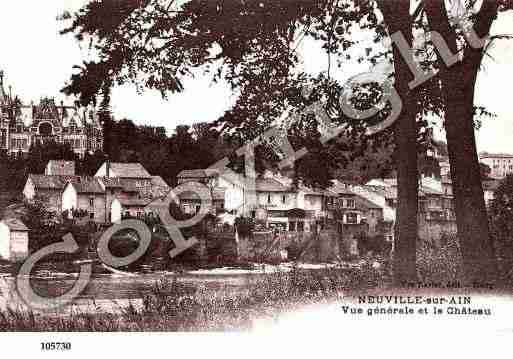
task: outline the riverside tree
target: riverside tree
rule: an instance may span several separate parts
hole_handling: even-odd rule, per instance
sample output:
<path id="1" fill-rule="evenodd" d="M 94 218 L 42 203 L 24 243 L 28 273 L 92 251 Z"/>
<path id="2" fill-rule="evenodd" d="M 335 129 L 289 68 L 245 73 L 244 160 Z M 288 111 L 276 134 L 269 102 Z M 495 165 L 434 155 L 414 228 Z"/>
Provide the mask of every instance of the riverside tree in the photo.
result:
<path id="1" fill-rule="evenodd" d="M 487 50 L 494 41 L 512 38 L 507 35 L 490 36 L 490 29 L 499 12 L 513 9 L 513 1 L 483 0 L 479 5 L 474 2 L 449 4 L 441 0 L 425 1 L 425 9 L 430 28 L 440 34 L 445 41 L 451 53 L 459 59 L 452 66 L 444 61 L 439 48 L 434 48 L 439 58 L 437 69 L 441 88 L 446 133 L 454 193 L 458 233 L 466 276 L 469 281 L 482 281 L 493 282 L 497 276 L 497 264 L 492 239 L 490 234 L 482 187 L 481 167 L 477 152 L 474 131 L 476 115 L 484 110 L 474 105 L 475 88 L 478 74 Z M 473 30 L 473 34 L 466 29 L 455 27 L 456 21 L 467 21 Z"/>

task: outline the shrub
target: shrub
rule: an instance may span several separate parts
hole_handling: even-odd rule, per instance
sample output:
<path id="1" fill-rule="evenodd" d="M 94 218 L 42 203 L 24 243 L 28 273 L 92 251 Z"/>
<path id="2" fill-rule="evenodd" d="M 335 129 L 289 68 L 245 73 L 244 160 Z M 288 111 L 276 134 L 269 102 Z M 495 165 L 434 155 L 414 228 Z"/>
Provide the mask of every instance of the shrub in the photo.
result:
<path id="1" fill-rule="evenodd" d="M 235 226 L 239 235 L 243 237 L 247 237 L 251 236 L 253 232 L 255 227 L 255 223 L 253 218 L 245 217 L 237 217 L 235 220 Z"/>
<path id="2" fill-rule="evenodd" d="M 373 252 L 373 254 L 378 255 L 388 256 L 392 248 L 392 243 L 387 241 L 383 235 L 378 235 L 371 237 L 369 237 L 363 233 L 357 237 L 358 243 L 358 248 L 360 255 L 364 255 L 368 252 Z"/>
<path id="3" fill-rule="evenodd" d="M 443 233 L 439 245 L 429 241 L 419 241 L 419 246 L 417 252 L 417 266 L 419 281 L 427 283 L 439 283 L 446 284 L 450 282 L 462 282 L 463 278 L 462 260 L 460 248 L 458 242 L 457 236 L 452 234 Z"/>

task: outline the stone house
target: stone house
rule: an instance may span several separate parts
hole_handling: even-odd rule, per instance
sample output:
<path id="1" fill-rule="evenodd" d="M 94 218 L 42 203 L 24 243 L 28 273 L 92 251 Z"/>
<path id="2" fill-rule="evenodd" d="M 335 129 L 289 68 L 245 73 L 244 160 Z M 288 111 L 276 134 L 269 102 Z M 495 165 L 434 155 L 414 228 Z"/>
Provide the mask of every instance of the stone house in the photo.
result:
<path id="1" fill-rule="evenodd" d="M 66 210 L 73 218 L 73 213 L 87 216 L 90 220 L 100 223 L 110 223 L 114 217 L 117 222 L 123 215 L 137 216 L 144 212 L 144 207 L 154 199 L 165 195 L 169 192 L 170 188 L 161 177 L 150 175 L 140 163 L 104 163 L 97 172 L 96 177 L 78 176 L 74 175 L 74 164 L 64 161 L 50 161 L 46 168 L 46 175 L 33 174 L 29 175 L 23 192 L 26 199 L 31 200 L 38 197 L 45 201 L 49 209 L 59 214 Z M 114 215 L 112 209 L 116 210 Z"/>
<path id="2" fill-rule="evenodd" d="M 333 214 L 333 218 L 345 225 L 357 225 L 361 223 L 364 215 L 364 209 L 357 206 L 357 200 L 356 195 L 350 188 L 350 186 L 337 180 L 333 180 L 332 185 L 328 190 L 336 195 L 334 198 L 328 198 L 329 203 L 328 207 Z"/>
<path id="3" fill-rule="evenodd" d="M 0 258 L 10 261 L 21 261 L 27 258 L 29 254 L 28 244 L 29 246 L 29 229 L 19 220 L 15 218 L 6 218 L 0 222 Z"/>
<path id="4" fill-rule="evenodd" d="M 430 177 L 422 176 L 419 181 L 419 191 L 418 222 L 419 238 L 426 240 L 437 239 L 444 233 L 456 233 L 454 207 L 451 184 L 446 175 L 440 180 Z M 395 223 L 395 210 L 397 207 L 397 182 L 395 178 L 390 179 L 375 179 L 369 182 L 364 186 L 360 186 L 355 190 L 360 194 L 376 203 L 381 204 L 385 203 L 393 212 L 385 210 L 384 216 L 386 221 L 391 220 Z"/>
<path id="5" fill-rule="evenodd" d="M 362 219 L 361 224 L 363 222 L 367 224 L 367 233 L 369 236 L 384 235 L 388 233 L 386 224 L 384 222 L 383 208 L 371 201 L 361 196 L 357 195 L 355 197 L 356 207 L 362 211 Z"/>
<path id="6" fill-rule="evenodd" d="M 494 194 L 498 187 L 501 181 L 497 180 L 483 180 L 482 183 L 483 190 L 485 203 L 487 207 L 490 206 L 494 198 Z"/>
<path id="7" fill-rule="evenodd" d="M 68 182 L 63 190 L 62 199 L 62 211 L 68 211 L 68 218 L 73 218 L 73 211 L 79 210 L 83 212 L 83 216 L 87 217 L 88 219 L 97 223 L 104 223 L 108 222 L 105 198 L 105 192 L 97 178 L 91 177 L 79 177 L 77 180 Z"/>
<path id="8" fill-rule="evenodd" d="M 177 177 L 179 185 L 186 183 L 195 182 L 206 185 L 212 193 L 215 193 L 217 197 L 222 191 L 224 194 L 224 198 L 222 206 L 224 211 L 239 215 L 241 215 L 246 211 L 245 202 L 249 202 L 248 193 L 245 193 L 244 177 L 235 173 L 221 172 L 220 170 L 207 168 L 209 169 L 202 169 L 184 170 L 179 173 Z M 219 202 L 221 198 L 217 198 L 216 201 Z"/>
<path id="9" fill-rule="evenodd" d="M 365 185 L 358 185 L 351 188 L 352 191 L 361 197 L 375 204 L 381 208 L 382 216 L 382 233 L 385 237 L 387 241 L 392 242 L 394 241 L 394 227 L 396 215 L 396 192 L 392 189 L 379 186 Z"/>
<path id="10" fill-rule="evenodd" d="M 114 198 L 112 202 L 110 207 L 111 219 L 112 223 L 116 223 L 125 217 L 142 217 L 145 213 L 145 208 L 153 201 L 149 198 Z"/>
<path id="11" fill-rule="evenodd" d="M 127 163 L 105 162 L 95 174 L 104 190 L 105 196 L 106 217 L 109 222 L 117 222 L 124 217 L 141 217 L 145 212 L 145 207 L 149 204 L 156 198 L 163 197 L 169 192 L 170 188 L 164 180 L 159 176 L 153 176 L 139 163 Z"/>
<path id="12" fill-rule="evenodd" d="M 106 161 L 106 162 L 102 164 L 96 173 L 94 177 L 118 178 L 125 179 L 129 179 L 138 180 L 144 185 L 151 177 L 147 170 L 139 163 L 124 163 L 110 162 Z"/>
<path id="13" fill-rule="evenodd" d="M 51 175 L 29 174 L 28 178 L 23 190 L 24 197 L 28 200 L 33 200 L 38 198 L 45 202 L 49 210 L 50 210 L 59 214 L 62 212 L 62 194 L 67 183 L 78 180 L 78 176 Z"/>
<path id="14" fill-rule="evenodd" d="M 102 177 L 98 179 L 104 191 L 106 210 L 106 217 L 109 222 L 117 222 L 123 217 L 129 216 L 134 217 L 142 216 L 145 212 L 145 207 L 157 198 L 165 197 L 169 191 L 171 189 L 160 176 L 150 176 L 147 178 L 116 178 Z"/>
<path id="15" fill-rule="evenodd" d="M 193 215 L 199 212 L 201 207 L 201 199 L 199 193 L 194 191 L 185 191 L 178 194 L 178 197 L 180 201 L 180 207 L 182 211 L 186 214 Z M 213 215 L 219 215 L 225 212 L 226 190 L 223 188 L 213 188 L 209 194 L 212 201 L 212 205 L 208 211 Z"/>
<path id="16" fill-rule="evenodd" d="M 68 176 L 74 176 L 76 172 L 75 171 L 75 162 L 73 161 L 54 160 L 50 160 L 47 165 L 45 169 L 45 175 Z"/>

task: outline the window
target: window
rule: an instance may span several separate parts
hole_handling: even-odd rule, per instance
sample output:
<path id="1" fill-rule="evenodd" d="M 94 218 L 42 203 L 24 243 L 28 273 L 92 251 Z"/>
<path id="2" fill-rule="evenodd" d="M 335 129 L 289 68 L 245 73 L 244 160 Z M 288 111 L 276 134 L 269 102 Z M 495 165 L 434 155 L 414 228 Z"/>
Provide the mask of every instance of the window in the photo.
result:
<path id="1" fill-rule="evenodd" d="M 356 213 L 355 213 L 350 212 L 346 214 L 346 223 L 351 224 L 357 224 L 358 217 Z"/>
<path id="2" fill-rule="evenodd" d="M 271 196 L 272 195 L 268 194 L 267 199 L 267 203 L 271 203 Z"/>
<path id="3" fill-rule="evenodd" d="M 286 196 L 284 195 L 282 195 L 282 203 L 286 203 Z"/>
<path id="4" fill-rule="evenodd" d="M 296 222 L 290 222 L 289 225 L 289 231 L 294 232 L 296 231 Z"/>
<path id="5" fill-rule="evenodd" d="M 94 207 L 94 197 L 90 197 L 89 202 L 90 207 Z"/>
<path id="6" fill-rule="evenodd" d="M 355 208 L 355 200 L 353 199 L 347 199 L 346 202 L 346 207 L 349 208 Z"/>
<path id="7" fill-rule="evenodd" d="M 90 219 L 94 219 L 94 212 L 90 212 L 90 216 L 89 214 L 90 218 Z"/>

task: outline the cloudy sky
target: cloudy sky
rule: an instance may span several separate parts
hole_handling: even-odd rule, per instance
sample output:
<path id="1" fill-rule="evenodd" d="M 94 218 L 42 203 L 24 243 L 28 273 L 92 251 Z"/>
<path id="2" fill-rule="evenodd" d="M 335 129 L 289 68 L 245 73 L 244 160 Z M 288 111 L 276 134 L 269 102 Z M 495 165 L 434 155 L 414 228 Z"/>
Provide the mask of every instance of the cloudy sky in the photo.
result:
<path id="1" fill-rule="evenodd" d="M 0 32 L 2 36 L 0 55 L 0 68 L 6 72 L 6 85 L 12 85 L 13 92 L 21 97 L 24 102 L 37 101 L 45 95 L 71 102 L 73 99 L 65 99 L 59 92 L 72 73 L 72 66 L 81 63 L 87 54 L 71 36 L 59 36 L 58 31 L 63 27 L 55 18 L 65 10 L 78 9 L 85 0 L 54 0 L 48 1 L 26 0 L 0 2 Z M 226 84 L 213 84 L 205 78 L 198 77 L 185 84 L 186 89 L 184 93 L 173 95 L 165 102 L 158 93 L 148 92 L 138 95 L 133 87 L 116 88 L 113 94 L 113 109 L 117 118 L 126 117 L 140 124 L 149 124 L 163 126 L 171 130 L 178 124 L 217 120 L 236 98 Z M 513 71 L 513 42 L 502 41 L 496 44 L 491 51 L 492 58 L 486 59 L 485 68 L 480 74 L 476 94 L 476 104 L 485 106 L 498 115 L 496 119 L 483 121 L 483 128 L 477 133 L 478 150 L 513 152 L 513 110 L 512 101 Z M 319 51 L 306 43 L 304 47 L 304 66 L 307 71 L 316 72 L 326 68 L 326 56 L 319 56 Z M 511 12 L 500 17 L 494 24 L 493 33 L 513 33 L 513 16 Z M 354 66 L 351 71 L 355 74 L 366 70 L 359 66 Z"/>

